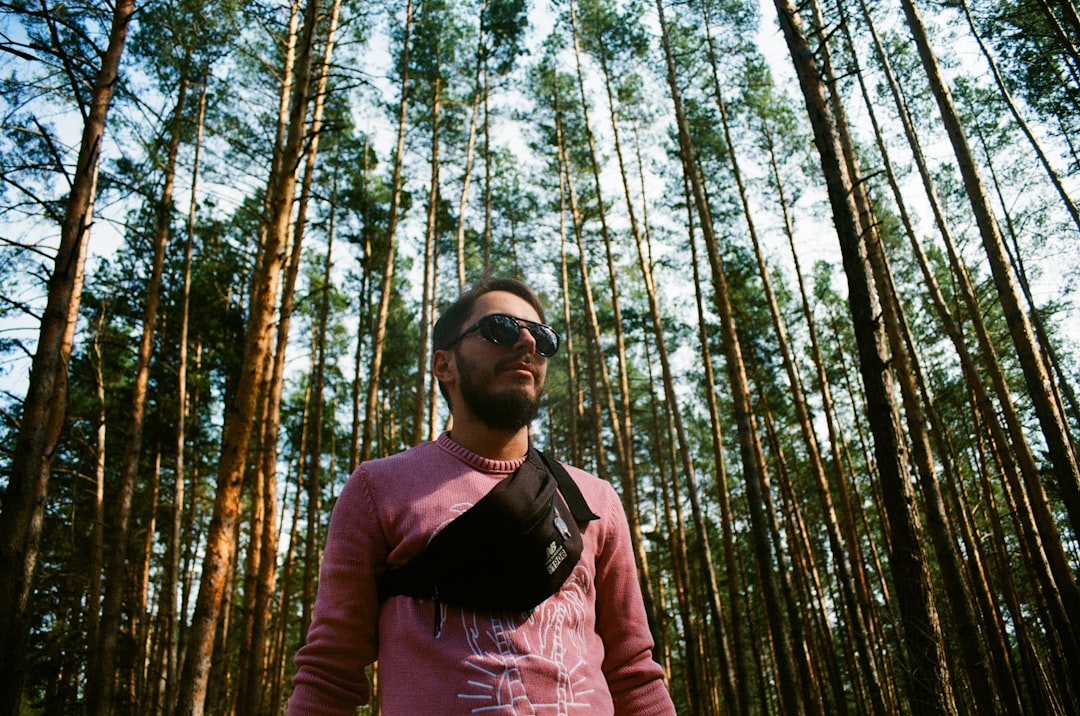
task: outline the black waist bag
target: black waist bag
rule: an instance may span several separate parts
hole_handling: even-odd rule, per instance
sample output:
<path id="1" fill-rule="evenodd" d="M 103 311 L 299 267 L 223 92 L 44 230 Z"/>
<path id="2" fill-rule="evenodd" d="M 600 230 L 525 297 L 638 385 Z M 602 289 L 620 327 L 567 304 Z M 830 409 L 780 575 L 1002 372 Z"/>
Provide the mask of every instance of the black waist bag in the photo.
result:
<path id="1" fill-rule="evenodd" d="M 380 600 L 401 594 L 433 600 L 478 611 L 529 611 L 560 589 L 581 556 L 582 541 L 578 523 L 597 519 L 563 466 L 531 448 L 526 460 L 516 472 L 504 479 L 462 515 L 449 522 L 428 544 L 426 549 L 403 566 L 386 572 L 379 588 Z"/>

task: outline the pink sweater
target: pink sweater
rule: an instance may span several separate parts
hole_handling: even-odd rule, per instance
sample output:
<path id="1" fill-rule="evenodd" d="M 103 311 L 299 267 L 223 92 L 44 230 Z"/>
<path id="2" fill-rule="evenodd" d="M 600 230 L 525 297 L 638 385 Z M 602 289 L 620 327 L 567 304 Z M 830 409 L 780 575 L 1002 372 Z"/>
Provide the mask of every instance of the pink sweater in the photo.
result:
<path id="1" fill-rule="evenodd" d="M 642 603 L 626 519 L 617 495 L 609 484 L 573 467 L 567 467 L 593 511 L 602 518 L 581 527 L 584 547 L 581 559 L 562 589 L 528 614 L 482 614 L 442 604 L 442 629 L 434 635 L 434 602 L 396 595 L 380 605 L 376 586 L 387 565 L 400 566 L 422 549 L 436 530 L 469 507 L 524 461 L 492 461 L 468 451 L 443 434 L 438 440 L 359 467 L 346 484 L 332 513 L 317 598 L 307 641 L 294 658 L 298 667 L 288 711 L 289 716 L 352 714 L 370 696 L 363 668 L 378 658 L 382 716 L 553 714 L 667 716 L 675 713 L 660 666 L 651 659 L 652 641 Z"/>

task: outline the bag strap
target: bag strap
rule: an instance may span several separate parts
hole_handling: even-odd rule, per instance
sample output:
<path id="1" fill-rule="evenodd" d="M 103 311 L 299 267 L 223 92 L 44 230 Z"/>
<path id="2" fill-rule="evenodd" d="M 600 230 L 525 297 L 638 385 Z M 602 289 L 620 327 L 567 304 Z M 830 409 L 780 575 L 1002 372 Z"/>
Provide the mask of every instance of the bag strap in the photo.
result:
<path id="1" fill-rule="evenodd" d="M 530 452 L 535 453 L 556 479 L 559 489 L 574 517 L 579 523 L 600 519 L 590 508 L 577 485 L 559 461 L 550 459 L 542 451 L 530 446 Z"/>

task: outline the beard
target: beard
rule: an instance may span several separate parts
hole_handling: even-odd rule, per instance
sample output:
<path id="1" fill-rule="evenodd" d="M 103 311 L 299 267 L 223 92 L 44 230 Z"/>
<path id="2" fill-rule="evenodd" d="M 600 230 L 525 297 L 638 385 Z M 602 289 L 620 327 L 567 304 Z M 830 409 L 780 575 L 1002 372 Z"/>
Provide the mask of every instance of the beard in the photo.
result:
<path id="1" fill-rule="evenodd" d="M 516 431 L 530 424 L 537 416 L 540 406 L 543 384 L 539 382 L 534 395 L 526 386 L 511 386 L 498 391 L 491 389 L 488 377 L 481 374 L 476 365 L 464 360 L 459 352 L 458 357 L 460 388 L 463 400 L 474 415 L 489 428 Z"/>

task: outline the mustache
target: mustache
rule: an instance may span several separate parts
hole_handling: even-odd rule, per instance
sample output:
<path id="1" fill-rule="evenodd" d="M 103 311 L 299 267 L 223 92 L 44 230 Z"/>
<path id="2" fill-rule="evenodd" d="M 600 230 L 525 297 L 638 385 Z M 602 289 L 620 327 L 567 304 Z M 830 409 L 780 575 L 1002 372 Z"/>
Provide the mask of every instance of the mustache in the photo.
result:
<path id="1" fill-rule="evenodd" d="M 530 368 L 538 363 L 536 357 L 530 353 L 522 353 L 502 358 L 495 363 L 495 369 L 500 370 L 509 366 L 521 364 L 529 366 Z"/>

